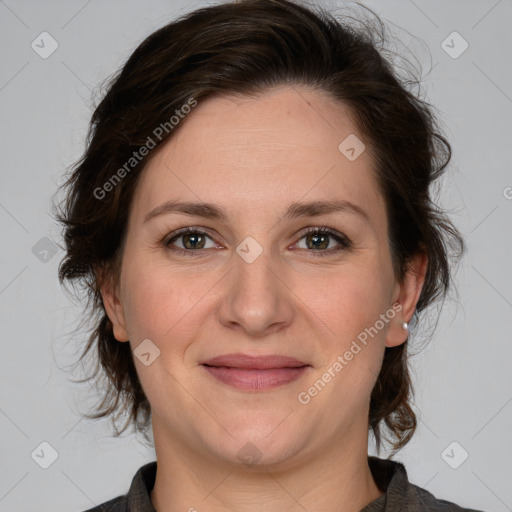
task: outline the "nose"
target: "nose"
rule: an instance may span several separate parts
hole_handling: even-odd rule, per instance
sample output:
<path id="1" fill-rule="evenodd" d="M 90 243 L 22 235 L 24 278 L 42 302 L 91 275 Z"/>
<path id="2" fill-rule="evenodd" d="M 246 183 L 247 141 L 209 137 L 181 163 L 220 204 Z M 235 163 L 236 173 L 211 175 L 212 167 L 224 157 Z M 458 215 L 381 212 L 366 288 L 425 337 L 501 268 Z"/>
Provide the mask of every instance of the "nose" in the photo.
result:
<path id="1" fill-rule="evenodd" d="M 254 261 L 246 260 L 237 253 L 233 259 L 233 266 L 226 279 L 220 306 L 218 311 L 220 323 L 228 328 L 242 330 L 247 334 L 253 337 L 262 337 L 285 328 L 291 324 L 294 315 L 293 298 L 293 293 L 286 281 L 286 272 L 285 265 L 276 258 L 272 259 L 264 250 Z"/>

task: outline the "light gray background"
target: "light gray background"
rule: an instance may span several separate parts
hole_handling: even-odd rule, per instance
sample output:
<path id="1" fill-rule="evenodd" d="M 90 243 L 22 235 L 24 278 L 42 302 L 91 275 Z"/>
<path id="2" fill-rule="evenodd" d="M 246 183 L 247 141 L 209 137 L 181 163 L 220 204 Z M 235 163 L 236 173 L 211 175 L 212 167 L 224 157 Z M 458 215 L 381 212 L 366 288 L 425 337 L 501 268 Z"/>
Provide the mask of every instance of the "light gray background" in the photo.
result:
<path id="1" fill-rule="evenodd" d="M 95 401 L 88 386 L 70 382 L 82 374 L 70 370 L 85 336 L 71 333 L 82 311 L 61 291 L 56 274 L 63 251 L 41 253 L 52 244 L 42 238 L 59 241 L 59 229 L 51 218 L 49 202 L 67 167 L 82 154 L 94 87 L 120 66 L 146 36 L 175 17 L 207 3 L 197 1 L 24 1 L 0 0 L 0 49 L 1 169 L 0 208 L 1 237 L 0 268 L 1 355 L 0 360 L 0 511 L 81 511 L 126 492 L 136 469 L 156 456 L 132 434 L 113 439 L 108 422 L 81 420 L 80 412 Z M 364 2 L 386 20 L 403 42 L 416 53 L 426 74 L 424 91 L 439 110 L 455 155 L 442 189 L 441 203 L 454 211 L 453 219 L 466 238 L 469 250 L 457 274 L 459 301 L 446 302 L 433 340 L 413 360 L 419 427 L 412 441 L 395 457 L 405 464 L 411 481 L 438 496 L 468 507 L 498 512 L 512 510 L 512 374 L 511 370 L 512 290 L 511 254 L 512 180 L 510 151 L 512 108 L 512 0 L 374 1 Z M 42 59 L 30 46 L 43 30 L 49 32 L 60 46 L 48 59 Z M 58 452 L 58 459 L 45 471 L 30 456 L 44 440 Z M 470 44 L 467 50 L 455 60 L 440 45 L 455 30 Z M 450 467 L 441 454 L 455 440 L 470 456 L 457 470 Z M 461 457 L 461 447 L 448 452 L 453 461 Z M 343 4 L 334 0 L 323 5 L 334 8 Z"/>

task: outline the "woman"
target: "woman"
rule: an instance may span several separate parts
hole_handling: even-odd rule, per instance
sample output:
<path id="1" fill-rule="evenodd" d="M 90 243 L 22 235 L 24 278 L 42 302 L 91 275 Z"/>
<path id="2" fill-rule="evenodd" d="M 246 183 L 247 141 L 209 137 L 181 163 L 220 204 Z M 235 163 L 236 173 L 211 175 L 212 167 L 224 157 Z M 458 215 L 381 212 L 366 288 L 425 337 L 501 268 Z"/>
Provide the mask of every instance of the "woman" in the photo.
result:
<path id="1" fill-rule="evenodd" d="M 408 92 L 376 48 L 382 25 L 368 23 L 365 30 L 285 0 L 250 0 L 202 8 L 156 31 L 136 49 L 93 114 L 87 150 L 69 178 L 67 200 L 58 218 L 65 226 L 67 254 L 60 267 L 60 280 L 82 280 L 87 284 L 94 311 L 100 315 L 84 354 L 95 346 L 108 387 L 95 417 L 128 413 L 128 422 L 144 433 L 152 427 L 157 461 L 144 466 L 136 473 L 129 492 L 91 510 L 122 511 L 298 511 L 471 510 L 440 499 L 409 482 L 403 464 L 367 455 L 369 431 L 380 449 L 384 424 L 395 453 L 412 438 L 417 421 L 409 402 L 412 390 L 407 364 L 407 343 L 411 320 L 446 293 L 450 284 L 449 245 L 459 257 L 464 246 L 458 231 L 430 199 L 429 190 L 450 160 L 450 147 L 437 128 L 429 106 Z"/>

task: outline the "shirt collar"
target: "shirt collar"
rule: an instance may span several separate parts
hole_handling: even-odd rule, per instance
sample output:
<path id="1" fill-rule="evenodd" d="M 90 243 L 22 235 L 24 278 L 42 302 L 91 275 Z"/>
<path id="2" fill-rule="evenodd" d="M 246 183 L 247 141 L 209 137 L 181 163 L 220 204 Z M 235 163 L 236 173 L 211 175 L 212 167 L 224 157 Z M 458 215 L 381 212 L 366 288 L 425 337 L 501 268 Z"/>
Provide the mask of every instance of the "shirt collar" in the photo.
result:
<path id="1" fill-rule="evenodd" d="M 415 512 L 415 510 L 405 508 L 408 502 L 407 495 L 409 488 L 409 484 L 405 467 L 402 463 L 369 455 L 368 463 L 376 484 L 384 494 L 363 508 L 360 512 Z M 132 481 L 128 494 L 128 509 L 132 512 L 156 512 L 152 504 L 150 495 L 155 483 L 157 462 L 153 461 L 141 467 L 137 472 Z"/>
<path id="2" fill-rule="evenodd" d="M 385 493 L 364 507 L 360 512 L 415 512 L 420 509 L 410 507 L 412 502 L 408 498 L 410 487 L 405 467 L 402 463 L 388 459 L 383 459 L 372 456 L 368 456 L 368 463 L 375 482 L 381 491 Z"/>
<path id="3" fill-rule="evenodd" d="M 143 466 L 138 470 L 133 479 L 128 494 L 128 510 L 131 512 L 156 512 L 153 506 L 150 498 L 150 494 L 154 486 L 156 476 L 157 462 L 153 461 Z"/>

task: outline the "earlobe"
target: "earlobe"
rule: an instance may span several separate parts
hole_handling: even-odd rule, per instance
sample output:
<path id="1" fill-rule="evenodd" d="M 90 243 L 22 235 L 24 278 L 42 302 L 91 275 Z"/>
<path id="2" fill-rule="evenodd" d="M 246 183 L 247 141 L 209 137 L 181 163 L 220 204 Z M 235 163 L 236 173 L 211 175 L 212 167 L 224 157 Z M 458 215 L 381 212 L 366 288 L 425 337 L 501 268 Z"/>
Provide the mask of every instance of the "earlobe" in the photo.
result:
<path id="1" fill-rule="evenodd" d="M 398 286 L 398 296 L 394 300 L 401 305 L 401 309 L 390 324 L 386 339 L 386 347 L 394 347 L 405 343 L 409 335 L 409 329 L 403 324 L 409 324 L 415 312 L 417 303 L 418 302 L 425 279 L 427 267 L 428 259 L 427 255 L 423 253 L 418 253 L 411 260 L 403 280 Z"/>
<path id="2" fill-rule="evenodd" d="M 111 278 L 101 279 L 100 290 L 104 307 L 113 327 L 113 333 L 116 340 L 120 342 L 127 342 L 129 339 L 125 324 L 125 318 L 122 304 L 117 296 L 117 291 L 114 287 Z"/>

